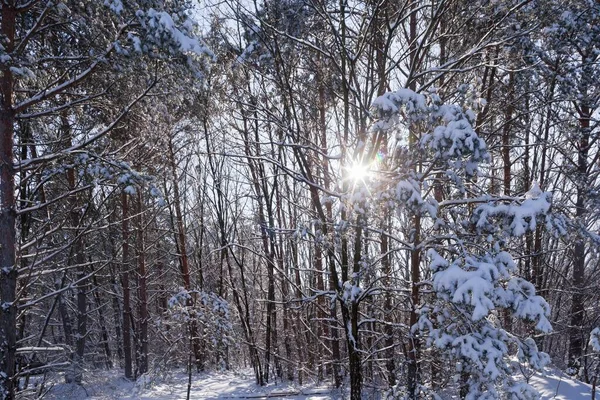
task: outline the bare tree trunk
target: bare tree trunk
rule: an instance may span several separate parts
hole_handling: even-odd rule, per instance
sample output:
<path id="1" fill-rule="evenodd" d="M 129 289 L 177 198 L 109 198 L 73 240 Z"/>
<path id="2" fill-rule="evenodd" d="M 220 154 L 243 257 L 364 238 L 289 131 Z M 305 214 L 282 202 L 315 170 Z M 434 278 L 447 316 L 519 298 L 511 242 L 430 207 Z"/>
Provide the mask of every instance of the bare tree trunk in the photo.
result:
<path id="1" fill-rule="evenodd" d="M 553 76 L 546 97 L 545 95 L 547 109 L 543 129 L 543 133 L 542 148 L 540 157 L 539 180 L 539 185 L 542 190 L 546 189 L 546 168 L 548 145 L 548 138 L 552 124 L 551 123 L 552 104 L 551 100 L 554 94 L 557 77 Z M 539 225 L 536 229 L 534 243 L 534 256 L 532 262 L 533 274 L 533 278 L 535 285 L 541 296 L 545 295 L 545 289 L 543 271 L 543 263 L 544 257 L 542 251 L 543 230 Z"/>
<path id="2" fill-rule="evenodd" d="M 71 350 L 73 350 L 74 344 L 72 323 L 63 294 L 61 293 L 57 297 L 59 313 L 61 317 L 63 327 L 65 342 L 70 352 L 70 359 L 72 363 L 75 352 Z M 55 284 L 56 291 L 64 287 L 66 278 L 67 271 L 65 271 L 62 278 L 62 282 L 58 281 Z M 65 379 L 68 384 L 73 381 L 72 371 L 68 371 L 65 375 Z"/>
<path id="3" fill-rule="evenodd" d="M 417 388 L 419 380 L 418 371 L 418 354 L 419 344 L 418 340 L 412 332 L 412 328 L 418 321 L 418 308 L 420 300 L 419 286 L 420 278 L 420 268 L 421 256 L 419 248 L 421 231 L 421 222 L 420 215 L 416 214 L 413 219 L 412 229 L 413 228 L 412 249 L 410 253 L 411 298 L 411 309 L 409 317 L 409 329 L 410 329 L 408 345 L 408 363 L 407 367 L 408 377 L 408 394 L 411 399 L 417 399 Z M 409 19 L 409 31 L 410 55 L 411 72 L 416 71 L 417 49 L 417 4 L 414 0 L 411 4 L 411 11 Z M 409 128 L 409 146 L 413 151 L 419 139 L 415 127 Z M 416 82 L 413 78 L 409 84 L 411 90 L 416 90 Z"/>
<path id="4" fill-rule="evenodd" d="M 263 372 L 264 376 L 264 380 L 267 384 L 269 382 L 270 362 L 274 346 L 272 346 L 273 333 L 276 328 L 276 318 L 274 292 L 274 274 L 272 260 L 267 260 L 267 277 L 268 281 L 267 298 L 267 309 L 265 337 L 265 363 Z"/>
<path id="5" fill-rule="evenodd" d="M 102 344 L 105 354 L 106 358 L 106 365 L 108 370 L 113 368 L 112 358 L 112 354 L 110 348 L 109 342 L 109 338 L 106 321 L 104 317 L 103 310 L 104 306 L 100 297 L 98 293 L 99 287 L 98 281 L 96 275 L 93 276 L 94 292 L 94 297 L 98 314 L 98 321 L 100 325 L 101 330 Z"/>
<path id="6" fill-rule="evenodd" d="M 69 167 L 66 172 L 69 191 L 73 193 L 69 197 L 69 213 L 70 221 L 75 237 L 71 251 L 72 256 L 69 257 L 69 265 L 76 265 L 77 291 L 77 325 L 76 352 L 73 361 L 73 368 L 72 375 L 66 374 L 68 382 L 71 378 L 74 383 L 81 384 L 83 376 L 83 366 L 85 351 L 85 346 L 87 335 L 87 292 L 89 284 L 87 279 L 83 279 L 86 275 L 84 246 L 82 226 L 84 213 L 81 208 L 77 194 L 74 193 L 76 186 L 76 179 L 74 167 Z M 61 112 L 62 135 L 62 139 L 67 147 L 73 146 L 71 128 L 66 114 Z"/>
<path id="7" fill-rule="evenodd" d="M 420 252 L 418 248 L 420 241 L 420 235 L 421 225 L 420 216 L 416 215 L 413 220 L 414 235 L 413 244 L 413 249 L 410 254 L 411 288 L 411 301 L 412 305 L 409 320 L 409 327 L 413 327 L 417 323 L 418 319 L 417 309 L 420 299 L 420 295 L 418 285 L 420 281 Z M 419 345 L 418 339 L 410 332 L 408 346 L 408 389 L 410 398 L 414 399 L 418 398 L 417 390 L 418 380 L 418 360 L 417 353 Z"/>
<path id="8" fill-rule="evenodd" d="M 299 385 L 302 385 L 304 378 L 304 372 L 306 356 L 305 352 L 308 351 L 308 346 L 304 345 L 303 334 L 306 330 L 303 328 L 302 313 L 297 309 L 292 311 L 291 329 L 294 329 L 294 340 L 296 352 L 298 359 L 297 377 Z M 290 281 L 294 283 L 294 295 L 296 299 L 303 299 L 302 284 L 300 273 L 298 247 L 298 242 L 294 240 L 290 241 L 291 265 Z M 293 207 L 291 201 L 286 205 L 288 206 L 289 224 L 290 227 L 294 226 L 294 221 L 298 220 L 298 213 L 297 208 Z M 292 193 L 287 181 L 286 180 L 287 192 Z"/>
<path id="9" fill-rule="evenodd" d="M 511 129 L 514 106 L 514 72 L 510 72 L 509 76 L 507 104 L 504 115 L 504 123 L 502 131 L 502 149 L 503 171 L 503 194 L 506 196 L 510 196 L 511 192 L 511 179 L 512 181 L 511 168 L 512 164 L 511 160 L 510 151 L 511 147 L 510 143 L 511 133 Z"/>
<path id="10" fill-rule="evenodd" d="M 123 331 L 122 322 L 122 313 L 118 295 L 116 295 L 119 291 L 119 290 L 116 278 L 119 274 L 116 270 L 112 264 L 111 271 L 110 284 L 115 295 L 111 296 L 112 300 L 113 318 L 115 322 L 114 326 L 115 332 L 115 339 L 117 350 L 117 355 L 118 363 L 120 366 L 123 359 L 124 359 L 123 348 L 122 329 Z"/>
<path id="11" fill-rule="evenodd" d="M 30 126 L 26 121 L 20 125 L 20 138 L 21 147 L 20 161 L 27 160 L 29 144 L 32 142 Z M 19 234 L 20 243 L 27 243 L 30 236 L 31 221 L 32 219 L 30 213 L 24 213 L 20 215 L 20 236 Z M 23 312 L 19 321 L 17 321 L 17 342 L 24 338 L 29 313 Z M 29 190 L 27 179 L 20 179 L 19 198 L 19 204 L 25 204 L 29 199 Z M 28 298 L 28 293 L 29 275 L 19 280 L 18 285 L 21 289 L 21 298 Z M 21 271 L 25 271 L 28 264 L 27 250 L 21 250 L 20 265 Z"/>
<path id="12" fill-rule="evenodd" d="M 1 305 L 0 314 L 0 395 L 9 400 L 13 400 L 15 393 L 15 384 L 14 380 L 16 347 L 16 290 L 18 275 L 16 264 L 16 255 L 15 248 L 16 234 L 15 173 L 13 162 L 13 150 L 15 114 L 13 108 L 13 75 L 8 63 L 3 63 L 0 67 L 0 176 L 0 299 Z M 1 8 L 0 32 L 3 38 L 3 44 L 6 54 L 11 54 L 14 48 L 16 13 L 15 7 L 7 2 Z"/>
<path id="13" fill-rule="evenodd" d="M 384 345 L 386 349 L 384 354 L 386 359 L 385 364 L 387 372 L 387 380 L 390 387 L 396 385 L 396 374 L 394 337 L 393 326 L 393 305 L 391 288 L 392 280 L 391 259 L 388 253 L 389 249 L 389 234 L 391 226 L 391 211 L 387 206 L 382 210 L 381 223 L 380 248 L 382 273 L 384 278 L 383 283 L 385 287 L 384 298 L 384 323 L 383 332 L 385 336 Z M 391 10 L 390 9 L 391 2 L 386 0 L 377 11 L 376 23 L 374 27 L 374 32 L 373 45 L 374 45 L 377 82 L 377 96 L 382 96 L 386 91 L 388 85 L 387 70 L 387 56 L 388 50 L 384 33 L 383 26 L 389 26 Z M 381 167 L 382 171 L 387 171 L 389 168 L 387 160 L 388 150 L 388 141 L 387 132 L 383 132 L 380 140 L 379 153 L 384 155 Z"/>
<path id="14" fill-rule="evenodd" d="M 329 167 L 329 160 L 326 156 L 329 150 L 328 147 L 326 117 L 326 105 L 325 86 L 323 80 L 323 72 L 318 70 L 319 84 L 319 118 L 320 146 L 323 153 L 322 165 L 323 171 L 323 181 L 325 189 L 330 191 L 331 181 Z M 341 387 L 342 382 L 342 378 L 340 374 L 340 347 L 337 329 L 337 319 L 336 302 L 331 302 L 329 324 L 324 326 L 324 330 L 325 336 L 331 338 L 330 342 L 332 350 L 332 372 L 335 388 Z M 323 282 L 323 274 L 325 271 L 322 260 L 322 256 L 320 253 L 318 259 L 321 265 L 317 265 L 320 281 L 318 286 L 319 290 L 325 290 Z M 322 221 L 323 225 L 329 223 L 333 218 L 332 206 L 331 202 L 327 202 L 325 206 L 326 210 L 326 219 Z M 329 282 L 329 290 L 335 291 L 336 287 Z"/>
<path id="15" fill-rule="evenodd" d="M 504 123 L 502 131 L 502 149 L 503 171 L 503 193 L 506 197 L 511 195 L 511 184 L 512 178 L 511 171 L 512 163 L 510 153 L 511 148 L 510 145 L 511 129 L 514 107 L 514 72 L 510 71 L 509 74 L 507 104 L 504 115 Z M 503 320 L 506 330 L 511 331 L 512 329 L 512 319 L 510 309 L 503 309 Z M 526 241 L 530 237 L 530 232 L 526 236 Z M 490 81 L 490 85 L 492 85 L 494 81 Z M 527 262 L 530 258 L 526 258 Z"/>
<path id="16" fill-rule="evenodd" d="M 578 371 L 581 366 L 581 358 L 583 354 L 583 344 L 584 334 L 582 330 L 584 319 L 584 295 L 583 291 L 585 284 L 585 244 L 584 239 L 581 234 L 576 237 L 573 252 L 573 264 L 572 279 L 573 291 L 571 313 L 569 343 L 569 360 L 570 366 Z M 584 219 L 586 214 L 585 201 L 588 189 L 588 179 L 587 175 L 590 131 L 590 108 L 584 105 L 580 109 L 579 117 L 580 129 L 580 138 L 578 144 L 578 155 L 576 185 L 577 189 L 576 198 L 576 219 L 579 223 L 584 224 Z"/>
<path id="17" fill-rule="evenodd" d="M 145 248 L 143 210 L 143 205 L 141 192 L 138 189 L 136 207 L 136 248 L 135 246 L 138 270 L 138 287 L 139 321 L 139 364 L 137 370 L 140 376 L 148 372 L 148 322 L 149 318 L 147 304 L 147 274 L 145 260 Z"/>
<path id="18" fill-rule="evenodd" d="M 132 317 L 130 293 L 129 274 L 129 210 L 127 194 L 123 191 L 121 194 L 122 212 L 122 260 L 121 279 L 123 291 L 123 344 L 125 377 L 128 379 L 133 379 L 132 351 L 131 338 L 131 323 Z"/>
<path id="19" fill-rule="evenodd" d="M 190 274 L 185 238 L 185 231 L 183 221 L 177 172 L 177 168 L 175 160 L 175 155 L 173 149 L 172 138 L 169 137 L 168 145 L 169 147 L 169 159 L 173 181 L 174 203 L 176 218 L 176 228 L 177 230 L 176 243 L 178 251 L 181 271 L 185 290 L 189 292 L 192 288 Z M 190 310 L 190 317 L 189 326 L 191 337 L 192 349 L 194 356 L 196 368 L 198 372 L 204 370 L 204 364 L 201 352 L 201 338 L 199 334 L 198 324 L 198 320 L 194 310 L 196 295 L 193 295 L 187 298 L 187 306 Z"/>
<path id="20" fill-rule="evenodd" d="M 285 265 L 289 265 L 284 258 L 284 245 L 280 239 L 278 242 L 276 257 L 278 267 L 280 271 L 280 284 L 282 296 L 283 310 L 283 343 L 287 360 L 292 360 L 292 350 L 290 333 L 291 327 L 290 311 L 288 305 L 289 298 L 288 269 Z M 282 214 L 283 202 L 283 197 L 279 189 L 279 185 L 275 186 L 276 207 L 277 223 L 279 227 L 284 228 L 285 224 Z M 295 366 L 288 361 L 286 367 L 288 380 L 293 382 L 294 376 L 294 372 Z"/>

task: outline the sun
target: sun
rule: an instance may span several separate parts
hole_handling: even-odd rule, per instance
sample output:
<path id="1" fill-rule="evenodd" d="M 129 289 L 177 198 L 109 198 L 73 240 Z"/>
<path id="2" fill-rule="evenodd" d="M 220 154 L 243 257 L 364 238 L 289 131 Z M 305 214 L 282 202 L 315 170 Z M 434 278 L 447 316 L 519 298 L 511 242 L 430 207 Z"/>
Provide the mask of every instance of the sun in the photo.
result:
<path id="1" fill-rule="evenodd" d="M 347 179 L 353 181 L 358 182 L 362 181 L 363 182 L 370 176 L 371 172 L 369 167 L 370 166 L 359 162 L 357 162 L 347 167 L 346 166 L 347 175 Z"/>

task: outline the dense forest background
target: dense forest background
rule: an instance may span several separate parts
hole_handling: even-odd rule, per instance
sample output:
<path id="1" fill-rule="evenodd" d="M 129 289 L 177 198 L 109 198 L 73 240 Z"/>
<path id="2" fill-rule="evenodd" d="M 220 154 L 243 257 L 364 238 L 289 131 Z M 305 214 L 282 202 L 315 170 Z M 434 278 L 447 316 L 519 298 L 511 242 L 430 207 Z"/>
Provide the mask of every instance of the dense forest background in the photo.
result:
<path id="1" fill-rule="evenodd" d="M 599 210 L 600 4 L 593 0 L 287 0 L 198 2 L 183 0 L 3 0 L 0 4 L 0 354 L 0 386 L 3 399 L 42 397 L 45 385 L 30 384 L 30 378 L 60 373 L 74 385 L 97 369 L 121 368 L 129 380 L 181 367 L 192 371 L 252 368 L 258 385 L 275 380 L 318 381 L 348 387 L 353 400 L 370 393 L 414 399 L 455 392 L 462 398 L 535 398 L 535 392 L 517 374 L 526 375 L 551 363 L 576 378 L 595 385 L 600 369 Z"/>

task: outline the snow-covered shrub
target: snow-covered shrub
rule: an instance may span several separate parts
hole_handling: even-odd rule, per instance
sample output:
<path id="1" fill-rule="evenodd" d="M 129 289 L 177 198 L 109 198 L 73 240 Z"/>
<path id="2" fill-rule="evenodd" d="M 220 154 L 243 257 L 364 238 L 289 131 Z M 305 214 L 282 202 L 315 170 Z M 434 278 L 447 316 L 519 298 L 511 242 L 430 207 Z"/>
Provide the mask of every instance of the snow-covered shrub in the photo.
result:
<path id="1" fill-rule="evenodd" d="M 224 363 L 227 356 L 227 349 L 233 342 L 233 327 L 230 318 L 229 305 L 227 301 L 214 293 L 202 291 L 188 291 L 181 287 L 178 292 L 168 300 L 168 304 L 169 308 L 168 312 L 171 320 L 188 323 L 193 317 L 199 325 L 199 332 L 204 344 L 204 357 L 212 356 L 219 367 L 225 367 Z"/>

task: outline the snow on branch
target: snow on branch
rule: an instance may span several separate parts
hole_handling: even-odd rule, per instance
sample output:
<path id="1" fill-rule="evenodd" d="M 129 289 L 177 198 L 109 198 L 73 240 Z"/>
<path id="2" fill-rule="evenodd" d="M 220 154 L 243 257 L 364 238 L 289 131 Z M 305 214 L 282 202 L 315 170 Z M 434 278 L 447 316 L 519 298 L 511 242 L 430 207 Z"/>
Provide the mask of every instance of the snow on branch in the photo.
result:
<path id="1" fill-rule="evenodd" d="M 591 331 L 590 338 L 590 344 L 595 352 L 600 352 L 600 328 L 595 328 Z"/>
<path id="2" fill-rule="evenodd" d="M 193 24 L 189 18 L 177 25 L 172 16 L 168 13 L 164 11 L 158 11 L 152 8 L 147 11 L 139 10 L 136 13 L 138 20 L 146 32 L 145 42 L 151 45 L 155 45 L 161 47 L 166 47 L 173 53 L 179 52 L 186 53 L 190 53 L 199 56 L 205 55 L 214 58 L 214 53 L 193 34 Z"/>
<path id="3" fill-rule="evenodd" d="M 432 90 L 427 96 L 404 88 L 397 91 L 387 93 L 377 98 L 372 104 L 372 108 L 377 119 L 371 129 L 374 133 L 393 130 L 400 126 L 404 126 L 412 131 L 419 132 L 419 146 L 428 157 L 430 162 L 442 162 L 452 169 L 463 169 L 469 177 L 476 175 L 478 164 L 490 160 L 485 142 L 477 134 L 473 128 L 475 116 L 473 112 L 453 104 L 444 104 L 439 96 Z"/>
<path id="4" fill-rule="evenodd" d="M 536 198 L 528 198 L 521 202 L 515 201 L 507 204 L 489 201 L 485 204 L 481 204 L 474 210 L 471 221 L 480 232 L 489 233 L 493 233 L 501 230 L 510 237 L 519 237 L 530 231 L 534 231 L 538 225 L 538 220 L 545 221 L 546 227 L 549 231 L 554 231 L 560 234 L 565 234 L 566 230 L 565 223 L 563 219 L 550 214 L 552 203 L 552 193 L 544 192 Z"/>

